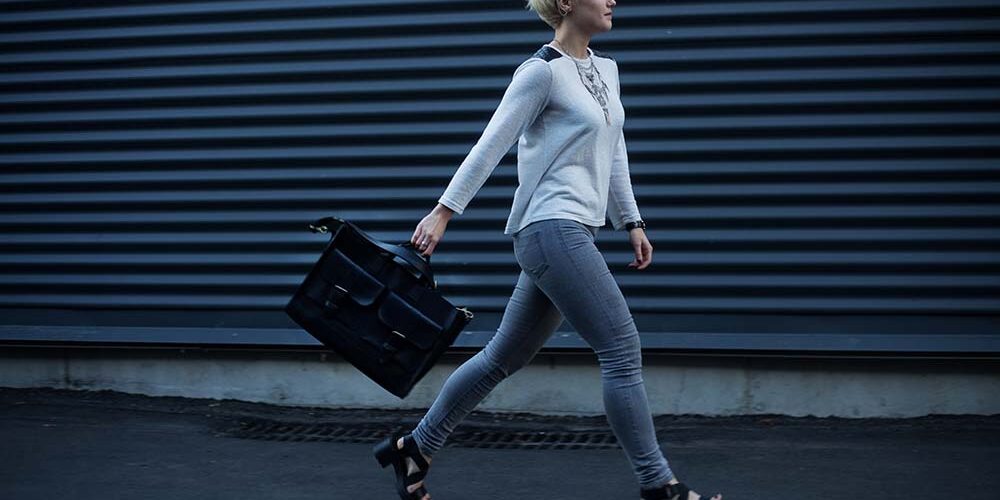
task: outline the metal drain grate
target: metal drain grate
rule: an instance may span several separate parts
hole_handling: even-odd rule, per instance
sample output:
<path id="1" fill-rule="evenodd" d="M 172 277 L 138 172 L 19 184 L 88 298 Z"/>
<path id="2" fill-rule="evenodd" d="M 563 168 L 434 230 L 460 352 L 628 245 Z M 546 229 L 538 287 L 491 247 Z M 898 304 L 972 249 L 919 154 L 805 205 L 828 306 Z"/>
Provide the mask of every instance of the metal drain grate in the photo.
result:
<path id="1" fill-rule="evenodd" d="M 617 438 L 609 431 L 592 430 L 570 431 L 506 430 L 473 428 L 455 430 L 449 438 L 446 446 L 505 449 L 609 449 L 618 448 Z M 390 435 L 395 430 L 389 426 L 376 427 L 360 425 L 347 425 L 332 423 L 295 423 L 272 421 L 261 419 L 240 418 L 236 424 L 218 430 L 221 434 L 239 438 L 280 441 L 322 441 L 360 443 L 374 443 Z"/>
<path id="2" fill-rule="evenodd" d="M 611 432 L 589 431 L 530 431 L 526 432 L 506 431 L 471 431 L 461 432 L 457 430 L 448 438 L 458 446 L 481 448 L 551 449 L 605 449 L 618 447 L 617 440 Z"/>

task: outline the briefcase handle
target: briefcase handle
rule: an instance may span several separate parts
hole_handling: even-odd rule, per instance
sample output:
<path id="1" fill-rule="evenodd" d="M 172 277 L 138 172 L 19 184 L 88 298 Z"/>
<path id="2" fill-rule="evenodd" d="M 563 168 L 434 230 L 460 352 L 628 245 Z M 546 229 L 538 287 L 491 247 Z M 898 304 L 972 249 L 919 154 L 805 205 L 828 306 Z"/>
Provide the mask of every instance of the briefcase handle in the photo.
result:
<path id="1" fill-rule="evenodd" d="M 351 222 L 341 218 L 332 216 L 318 219 L 308 226 L 310 231 L 317 233 L 335 232 L 339 225 L 346 224 L 350 225 L 358 234 L 362 235 L 374 244 L 396 256 L 395 261 L 403 266 L 419 280 L 426 278 L 426 283 L 435 289 L 437 285 L 430 267 L 430 255 L 423 255 L 408 241 L 396 245 L 380 241 L 370 236 Z M 413 251 L 402 250 L 403 245 L 413 247 Z M 412 258 L 415 253 L 419 258 Z M 334 226 L 332 230 L 330 226 Z"/>

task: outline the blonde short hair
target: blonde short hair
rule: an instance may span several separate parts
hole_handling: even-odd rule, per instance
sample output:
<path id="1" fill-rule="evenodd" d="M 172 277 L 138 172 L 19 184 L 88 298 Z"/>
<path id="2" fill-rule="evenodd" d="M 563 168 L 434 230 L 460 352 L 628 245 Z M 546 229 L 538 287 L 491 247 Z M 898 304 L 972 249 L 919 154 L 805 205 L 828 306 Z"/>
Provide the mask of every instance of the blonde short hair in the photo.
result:
<path id="1" fill-rule="evenodd" d="M 558 0 L 527 0 L 527 8 L 535 11 L 544 22 L 554 29 L 561 24 L 563 17 L 560 13 L 558 5 Z"/>

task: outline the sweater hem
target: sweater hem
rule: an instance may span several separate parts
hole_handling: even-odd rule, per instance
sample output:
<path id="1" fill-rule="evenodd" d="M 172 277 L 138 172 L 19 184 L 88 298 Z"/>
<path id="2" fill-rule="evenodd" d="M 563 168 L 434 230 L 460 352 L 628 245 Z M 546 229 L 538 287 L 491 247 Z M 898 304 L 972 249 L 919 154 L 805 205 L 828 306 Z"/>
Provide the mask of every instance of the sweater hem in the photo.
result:
<path id="1" fill-rule="evenodd" d="M 534 222 L 551 219 L 567 219 L 576 221 L 586 225 L 598 227 L 603 227 L 607 224 L 605 220 L 596 221 L 592 219 L 588 219 L 576 215 L 566 214 L 552 214 L 550 215 L 538 216 L 519 223 L 515 226 L 508 225 L 505 229 L 504 234 L 508 235 L 512 235 Z"/>

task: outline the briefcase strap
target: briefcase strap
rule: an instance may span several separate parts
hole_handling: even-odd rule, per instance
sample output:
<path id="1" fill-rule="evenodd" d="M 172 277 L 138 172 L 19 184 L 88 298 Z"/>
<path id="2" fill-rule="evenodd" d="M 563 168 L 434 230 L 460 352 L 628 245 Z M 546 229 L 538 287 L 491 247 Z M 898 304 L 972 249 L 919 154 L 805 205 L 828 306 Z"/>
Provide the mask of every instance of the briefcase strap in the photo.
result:
<path id="1" fill-rule="evenodd" d="M 334 233 L 344 224 L 350 225 L 360 234 L 364 235 L 370 241 L 384 250 L 391 253 L 399 258 L 397 262 L 404 266 L 419 280 L 425 277 L 430 286 L 437 289 L 437 284 L 430 266 L 430 256 L 421 254 L 417 252 L 408 252 L 404 250 L 399 246 L 412 246 L 409 241 L 396 245 L 380 241 L 369 236 L 355 225 L 341 218 L 329 216 L 318 219 L 307 227 L 314 233 Z M 414 253 L 418 255 L 417 259 L 413 258 Z"/>

